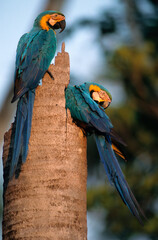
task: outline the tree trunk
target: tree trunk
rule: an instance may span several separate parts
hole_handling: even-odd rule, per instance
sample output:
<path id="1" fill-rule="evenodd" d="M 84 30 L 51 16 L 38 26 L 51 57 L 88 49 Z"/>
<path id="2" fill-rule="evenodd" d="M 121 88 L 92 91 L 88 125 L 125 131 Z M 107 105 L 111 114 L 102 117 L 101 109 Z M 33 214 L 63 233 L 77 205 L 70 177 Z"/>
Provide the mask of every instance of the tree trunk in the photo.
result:
<path id="1" fill-rule="evenodd" d="M 22 167 L 19 177 L 10 181 L 4 196 L 3 240 L 12 239 L 40 239 L 63 240 L 67 239 L 76 240 L 80 239 L 82 240 L 87 239 L 86 212 L 86 188 L 87 174 L 86 145 L 87 147 L 86 138 L 82 132 L 72 121 L 69 111 L 66 114 L 65 105 L 65 88 L 69 82 L 69 55 L 65 52 L 63 43 L 62 53 L 59 53 L 55 59 L 55 65 L 51 65 L 49 69 L 54 77 L 53 81 L 48 74 L 45 74 L 42 85 L 36 91 L 33 113 L 32 127 L 29 148 L 29 153 L 26 162 Z M 4 168 L 6 165 L 6 160 L 8 156 L 11 132 L 14 127 L 5 134 L 5 139 L 3 156 Z"/>

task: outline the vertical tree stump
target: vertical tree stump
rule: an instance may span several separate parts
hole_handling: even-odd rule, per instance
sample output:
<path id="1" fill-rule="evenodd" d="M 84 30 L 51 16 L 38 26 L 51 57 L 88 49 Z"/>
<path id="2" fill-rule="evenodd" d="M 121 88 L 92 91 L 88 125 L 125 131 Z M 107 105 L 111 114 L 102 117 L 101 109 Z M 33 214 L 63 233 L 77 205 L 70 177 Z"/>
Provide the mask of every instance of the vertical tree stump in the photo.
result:
<path id="1" fill-rule="evenodd" d="M 62 53 L 59 53 L 55 59 L 55 65 L 51 65 L 49 69 L 54 77 L 53 81 L 48 74 L 44 75 L 42 86 L 37 87 L 33 112 L 33 116 L 31 134 L 29 145 L 29 153 L 26 162 L 22 167 L 21 172 L 18 179 L 12 179 L 9 183 L 4 196 L 3 240 L 14 239 L 40 239 L 63 240 L 67 239 L 76 240 L 82 240 L 87 239 L 86 206 L 87 159 L 87 145 L 86 138 L 81 131 L 72 121 L 69 111 L 66 114 L 65 105 L 65 88 L 69 82 L 69 56 L 62 45 Z M 10 129 L 5 135 L 5 139 L 3 156 L 4 168 L 8 157 L 11 131 L 15 129 Z"/>

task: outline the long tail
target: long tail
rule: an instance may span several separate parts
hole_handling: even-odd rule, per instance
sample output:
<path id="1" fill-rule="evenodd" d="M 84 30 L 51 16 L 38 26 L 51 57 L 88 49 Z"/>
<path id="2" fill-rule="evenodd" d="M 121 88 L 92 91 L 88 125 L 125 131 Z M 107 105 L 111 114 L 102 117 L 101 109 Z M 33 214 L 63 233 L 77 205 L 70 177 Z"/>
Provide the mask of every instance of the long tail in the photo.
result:
<path id="1" fill-rule="evenodd" d="M 17 108 L 15 122 L 15 131 L 13 147 L 11 164 L 10 167 L 9 178 L 10 180 L 13 176 L 17 168 L 19 162 L 20 160 L 22 164 L 23 163 L 27 160 L 26 159 L 28 151 L 28 147 L 31 130 L 32 115 L 34 102 L 35 94 L 35 90 L 30 90 L 24 95 L 20 98 L 18 103 Z M 21 161 L 20 159 L 21 157 Z"/>
<path id="2" fill-rule="evenodd" d="M 134 216 L 138 219 L 141 224 L 143 224 L 142 219 L 142 215 L 145 219 L 146 218 L 143 212 L 133 194 L 127 182 L 126 181 L 124 176 L 120 167 L 117 159 L 112 148 L 112 145 L 110 137 L 106 137 L 108 138 L 106 140 L 104 136 L 101 136 L 95 135 L 95 139 L 98 150 L 101 160 L 104 165 L 110 183 L 114 184 L 117 190 L 123 201 L 128 207 Z"/>

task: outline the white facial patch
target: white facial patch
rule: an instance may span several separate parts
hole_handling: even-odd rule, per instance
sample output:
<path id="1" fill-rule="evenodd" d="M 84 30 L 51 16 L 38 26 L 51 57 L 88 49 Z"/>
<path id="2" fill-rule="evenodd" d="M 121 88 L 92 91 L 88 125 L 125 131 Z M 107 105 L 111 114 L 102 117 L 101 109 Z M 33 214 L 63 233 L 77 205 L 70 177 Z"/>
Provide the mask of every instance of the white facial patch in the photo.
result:
<path id="1" fill-rule="evenodd" d="M 99 103 L 100 99 L 98 92 L 93 92 L 92 94 L 92 98 L 94 101 L 98 101 Z"/>

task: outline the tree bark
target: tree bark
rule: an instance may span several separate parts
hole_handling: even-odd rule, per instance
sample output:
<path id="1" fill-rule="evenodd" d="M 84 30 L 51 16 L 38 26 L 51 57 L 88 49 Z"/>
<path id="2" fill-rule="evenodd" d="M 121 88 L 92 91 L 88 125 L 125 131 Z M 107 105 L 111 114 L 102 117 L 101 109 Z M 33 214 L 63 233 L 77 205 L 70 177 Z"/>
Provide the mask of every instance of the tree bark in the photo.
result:
<path id="1" fill-rule="evenodd" d="M 86 206 L 87 156 L 87 141 L 81 130 L 73 123 L 69 111 L 66 114 L 65 105 L 65 88 L 69 82 L 69 55 L 65 52 L 63 43 L 62 49 L 62 53 L 59 53 L 55 59 L 55 65 L 51 65 L 49 70 L 54 77 L 53 81 L 47 73 L 46 73 L 43 79 L 43 84 L 36 89 L 36 93 L 33 114 L 31 135 L 29 145 L 29 152 L 26 162 L 22 167 L 18 179 L 12 179 L 9 183 L 4 196 L 3 240 L 14 239 L 40 239 L 63 240 L 67 239 L 82 240 L 87 239 Z M 3 155 L 3 159 L 4 167 L 6 167 L 6 159 L 11 157 L 9 154 L 10 145 L 11 132 L 14 131 L 14 125 L 5 135 L 5 139 Z"/>

